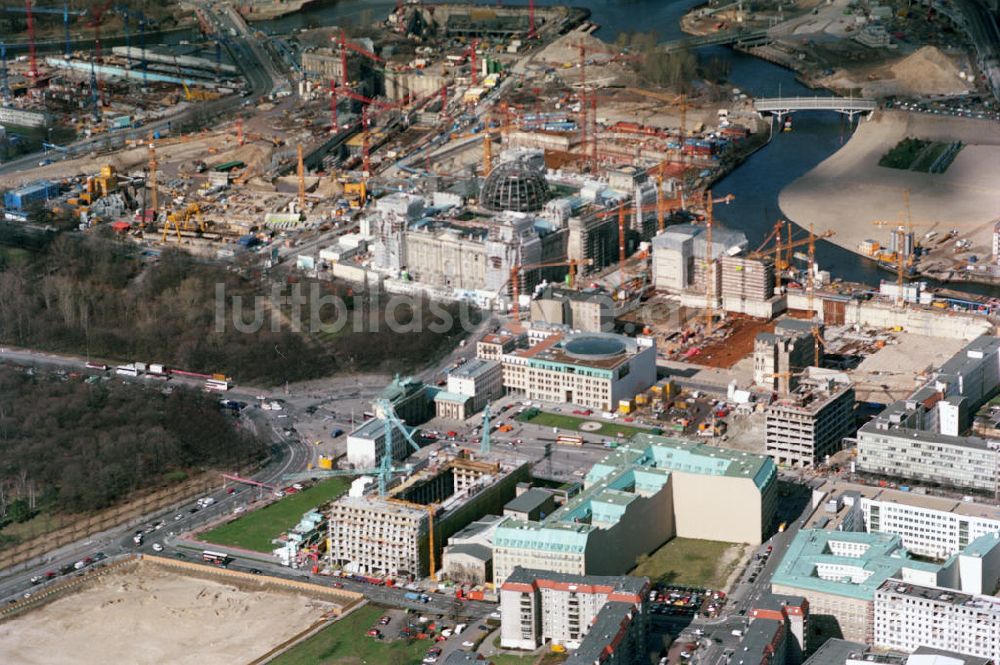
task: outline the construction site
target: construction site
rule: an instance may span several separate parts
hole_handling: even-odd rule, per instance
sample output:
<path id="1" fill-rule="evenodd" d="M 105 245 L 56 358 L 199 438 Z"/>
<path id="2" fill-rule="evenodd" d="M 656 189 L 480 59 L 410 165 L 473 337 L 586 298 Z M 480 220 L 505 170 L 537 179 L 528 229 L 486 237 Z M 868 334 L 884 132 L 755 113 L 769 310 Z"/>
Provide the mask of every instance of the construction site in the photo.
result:
<path id="1" fill-rule="evenodd" d="M 382 442 L 401 436 L 405 439 L 404 446 L 391 452 L 383 448 L 377 469 L 332 471 L 328 474 L 361 475 L 353 481 L 349 493 L 331 504 L 327 515 L 328 535 L 325 560 L 331 573 L 349 575 L 371 575 L 403 582 L 412 582 L 428 577 L 435 580 L 444 547 L 449 537 L 484 516 L 499 514 L 505 504 L 515 496 L 517 485 L 530 479 L 530 464 L 510 463 L 506 456 L 494 454 L 490 448 L 488 419 L 483 422 L 484 439 L 478 450 L 460 448 L 451 452 L 441 450 L 415 464 L 395 467 L 392 458 L 407 456 L 420 448 L 407 429 L 391 411 L 382 410 L 380 414 L 387 429 Z"/>
<path id="2" fill-rule="evenodd" d="M 251 662 L 308 630 L 342 614 L 363 600 L 362 595 L 323 587 L 147 556 L 144 560 L 127 559 L 69 582 L 66 590 L 53 589 L 32 608 L 0 624 L 0 647 L 8 661 L 22 663 L 123 662 L 144 663 L 216 663 Z M 60 634 L 60 640 L 51 639 L 52 634 Z"/>

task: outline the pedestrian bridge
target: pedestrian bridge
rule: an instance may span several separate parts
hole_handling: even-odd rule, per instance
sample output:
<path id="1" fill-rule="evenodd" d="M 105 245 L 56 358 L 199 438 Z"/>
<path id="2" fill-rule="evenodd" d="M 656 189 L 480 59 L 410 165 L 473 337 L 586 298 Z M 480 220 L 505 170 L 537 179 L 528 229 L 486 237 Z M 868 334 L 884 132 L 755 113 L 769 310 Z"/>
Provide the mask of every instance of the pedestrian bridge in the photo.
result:
<path id="1" fill-rule="evenodd" d="M 780 118 L 795 111 L 816 110 L 827 110 L 843 113 L 853 118 L 854 115 L 862 113 L 870 113 L 875 110 L 877 103 L 872 99 L 816 96 L 811 97 L 795 97 L 761 98 L 755 99 L 753 103 L 755 110 L 760 114 L 770 113 Z"/>
<path id="2" fill-rule="evenodd" d="M 666 53 L 676 52 L 705 46 L 722 45 L 756 46 L 772 42 L 772 40 L 767 29 L 738 29 L 734 30 L 721 31 L 701 36 L 688 37 L 660 44 L 659 48 Z"/>

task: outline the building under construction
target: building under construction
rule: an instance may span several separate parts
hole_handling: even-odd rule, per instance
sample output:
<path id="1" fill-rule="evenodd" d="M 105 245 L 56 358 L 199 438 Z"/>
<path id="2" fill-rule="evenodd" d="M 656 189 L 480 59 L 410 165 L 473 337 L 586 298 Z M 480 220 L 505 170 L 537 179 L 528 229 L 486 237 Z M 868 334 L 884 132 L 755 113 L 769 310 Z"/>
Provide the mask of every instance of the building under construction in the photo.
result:
<path id="1" fill-rule="evenodd" d="M 470 523 L 488 514 L 499 514 L 505 504 L 515 496 L 516 485 L 529 479 L 529 465 L 514 466 L 490 459 L 489 454 L 477 460 L 468 455 L 461 455 L 436 464 L 411 476 L 383 496 L 371 491 L 365 493 L 361 488 L 364 483 L 359 479 L 349 494 L 331 504 L 329 516 L 328 564 L 345 572 L 396 578 L 421 578 L 436 571 L 443 547 L 449 537 Z"/>

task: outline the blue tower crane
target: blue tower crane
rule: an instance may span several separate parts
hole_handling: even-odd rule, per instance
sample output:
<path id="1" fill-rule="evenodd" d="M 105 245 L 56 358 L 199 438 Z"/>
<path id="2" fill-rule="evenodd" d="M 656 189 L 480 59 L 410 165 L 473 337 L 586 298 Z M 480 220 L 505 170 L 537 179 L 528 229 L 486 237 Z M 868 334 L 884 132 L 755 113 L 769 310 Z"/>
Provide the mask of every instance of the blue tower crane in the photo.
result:
<path id="1" fill-rule="evenodd" d="M 481 432 L 480 453 L 484 455 L 490 453 L 491 449 L 490 430 L 490 415 L 491 417 L 489 401 L 484 407 L 482 419 Z"/>
<path id="2" fill-rule="evenodd" d="M 4 104 L 9 103 L 10 93 L 8 75 L 6 52 L 6 47 L 4 43 L 0 41 L 0 93 L 2 93 L 2 100 Z"/>

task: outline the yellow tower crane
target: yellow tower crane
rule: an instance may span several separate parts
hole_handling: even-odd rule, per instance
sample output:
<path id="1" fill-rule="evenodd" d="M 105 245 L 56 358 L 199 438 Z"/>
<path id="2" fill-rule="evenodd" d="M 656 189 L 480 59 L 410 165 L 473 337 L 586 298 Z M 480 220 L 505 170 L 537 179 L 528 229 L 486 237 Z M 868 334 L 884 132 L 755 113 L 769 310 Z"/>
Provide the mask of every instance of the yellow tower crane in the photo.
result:
<path id="1" fill-rule="evenodd" d="M 305 175 L 303 151 L 303 148 L 300 142 L 297 148 L 297 158 L 298 192 L 299 214 L 303 215 L 305 211 Z"/>

